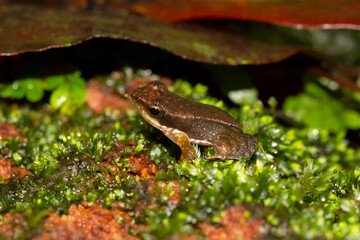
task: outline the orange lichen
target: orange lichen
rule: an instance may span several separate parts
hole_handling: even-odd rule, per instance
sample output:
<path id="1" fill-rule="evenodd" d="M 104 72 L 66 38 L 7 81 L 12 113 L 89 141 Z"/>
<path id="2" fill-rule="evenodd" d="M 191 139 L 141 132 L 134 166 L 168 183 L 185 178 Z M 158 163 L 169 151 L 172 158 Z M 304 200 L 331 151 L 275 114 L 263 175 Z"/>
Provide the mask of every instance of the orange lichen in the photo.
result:
<path id="1" fill-rule="evenodd" d="M 126 182 L 126 177 L 129 176 L 133 178 L 138 178 L 146 183 L 149 194 L 151 196 L 156 192 L 157 184 L 162 183 L 161 193 L 167 193 L 169 194 L 169 198 L 168 202 L 177 205 L 179 200 L 179 182 L 174 180 L 175 181 L 156 181 L 156 174 L 159 170 L 157 169 L 156 165 L 151 162 L 148 157 L 143 154 L 138 154 L 134 155 L 135 145 L 126 145 L 120 142 L 118 142 L 113 145 L 116 147 L 116 151 L 110 151 L 103 156 L 103 161 L 99 164 L 105 169 L 111 169 L 111 171 L 105 172 L 105 176 L 111 181 L 115 181 L 115 175 L 119 174 L 119 172 L 123 172 L 124 179 Z M 128 173 L 122 164 L 121 168 L 115 164 L 115 159 L 120 159 L 124 158 L 123 154 L 126 149 L 130 151 L 130 155 L 126 164 L 128 164 Z M 152 208 L 152 206 L 148 206 L 148 202 L 138 202 L 139 209 Z M 172 191 L 168 192 L 168 184 L 172 184 Z"/>
<path id="2" fill-rule="evenodd" d="M 3 179 L 0 183 L 4 183 L 3 184 L 7 183 L 9 179 L 14 178 L 19 179 L 24 177 L 24 176 L 28 174 L 28 170 L 13 166 L 12 165 L 10 160 L 6 160 L 2 158 L 0 158 L 0 175 Z"/>
<path id="3" fill-rule="evenodd" d="M 6 213 L 0 221 L 0 239 L 11 239 L 14 237 L 12 236 L 17 236 L 21 234 L 22 233 L 24 228 L 24 224 L 23 215 L 19 213 Z"/>
<path id="4" fill-rule="evenodd" d="M 10 124 L 6 123 L 0 123 L 0 136 L 2 139 L 6 139 L 13 138 L 20 136 L 18 132 L 14 126 Z"/>
<path id="5" fill-rule="evenodd" d="M 44 230 L 33 239 L 39 240 L 48 239 L 104 239 L 110 240 L 127 239 L 131 240 L 140 238 L 130 235 L 128 230 L 137 228 L 135 224 L 128 214 L 118 209 L 106 209 L 94 204 L 91 206 L 85 201 L 78 205 L 71 205 L 68 211 L 68 214 L 60 216 L 58 213 L 51 213 L 44 223 Z"/>
<path id="6" fill-rule="evenodd" d="M 120 159 L 120 162 L 127 159 L 127 164 L 129 164 L 129 168 L 130 172 L 125 175 L 129 175 L 128 174 L 132 177 L 140 177 L 140 179 L 145 179 L 150 178 L 155 181 L 155 176 L 157 171 L 158 171 L 156 167 L 144 154 L 140 154 L 134 155 L 134 149 L 135 149 L 134 145 L 126 145 L 120 142 L 114 144 L 116 151 L 110 151 L 103 156 L 100 165 L 106 169 L 111 168 L 112 171 L 106 173 L 106 177 L 111 180 L 118 172 L 126 172 L 124 166 L 119 167 L 115 162 L 116 159 Z M 128 159 L 123 154 L 126 150 L 130 151 Z"/>
<path id="7" fill-rule="evenodd" d="M 168 196 L 169 198 L 167 202 L 172 204 L 177 205 L 179 201 L 179 190 L 180 185 L 178 181 L 174 180 L 170 181 L 167 181 L 163 182 L 164 184 L 161 192 L 164 193 L 168 193 L 169 195 Z M 172 190 L 169 194 L 167 187 L 170 183 L 171 185 L 171 190 Z"/>
<path id="8" fill-rule="evenodd" d="M 148 159 L 148 157 L 142 154 L 135 156 L 128 157 L 130 158 L 130 165 L 131 173 L 140 177 L 140 179 L 144 179 L 149 178 L 155 179 L 155 177 L 157 170 L 156 166 Z"/>
<path id="9" fill-rule="evenodd" d="M 260 231 L 261 226 L 265 225 L 265 220 L 253 217 L 247 218 L 245 214 L 248 210 L 244 205 L 236 205 L 226 209 L 224 214 L 220 220 L 220 226 L 218 227 L 208 223 L 202 223 L 198 226 L 202 233 L 210 240 L 235 240 L 239 239 L 246 240 L 252 240 L 258 238 L 266 233 Z"/>

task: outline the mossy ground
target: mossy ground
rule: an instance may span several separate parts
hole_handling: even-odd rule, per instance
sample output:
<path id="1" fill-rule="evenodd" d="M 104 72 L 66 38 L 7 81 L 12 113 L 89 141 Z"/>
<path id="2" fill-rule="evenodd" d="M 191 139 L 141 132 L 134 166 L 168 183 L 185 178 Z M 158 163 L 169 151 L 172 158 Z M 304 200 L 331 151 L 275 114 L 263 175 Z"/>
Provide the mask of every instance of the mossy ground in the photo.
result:
<path id="1" fill-rule="evenodd" d="M 0 157 L 14 166 L 28 171 L 27 175 L 21 179 L 8 177 L 0 187 L 0 236 L 17 239 L 38 237 L 49 232 L 49 215 L 53 222 L 60 222 L 53 214 L 76 214 L 68 212 L 82 202 L 86 209 L 92 206 L 117 211 L 117 220 L 118 228 L 126 229 L 128 236 L 148 239 L 155 238 L 195 236 L 199 238 L 212 236 L 215 230 L 208 230 L 217 224 L 220 230 L 228 209 L 242 209 L 239 225 L 248 219 L 257 222 L 259 227 L 252 232 L 252 237 L 262 235 L 288 239 L 357 239 L 360 235 L 360 148 L 350 148 L 344 128 L 333 130 L 317 128 L 285 126 L 279 123 L 276 117 L 273 99 L 268 103 L 272 106 L 269 110 L 255 97 L 252 101 L 229 108 L 220 101 L 207 95 L 207 88 L 203 85 L 192 86 L 185 81 L 176 81 L 170 89 L 186 97 L 223 108 L 244 125 L 245 132 L 255 135 L 259 141 L 257 151 L 251 158 L 242 160 L 210 161 L 203 158 L 212 154 L 212 148 L 195 146 L 198 154 L 194 162 L 179 162 L 179 150 L 165 137 L 161 137 L 158 131 L 145 122 L 137 112 L 130 109 L 124 114 L 108 110 L 101 114 L 96 115 L 86 106 L 79 108 L 70 116 L 51 110 L 47 104 L 9 104 L 0 101 L 0 122 L 9 124 L 17 129 L 18 135 L 0 138 Z M 20 217 L 21 221 L 9 221 Z M 123 225 L 132 221 L 132 225 Z M 204 224 L 209 224 L 206 230 Z M 12 226 L 12 231 L 6 226 Z"/>

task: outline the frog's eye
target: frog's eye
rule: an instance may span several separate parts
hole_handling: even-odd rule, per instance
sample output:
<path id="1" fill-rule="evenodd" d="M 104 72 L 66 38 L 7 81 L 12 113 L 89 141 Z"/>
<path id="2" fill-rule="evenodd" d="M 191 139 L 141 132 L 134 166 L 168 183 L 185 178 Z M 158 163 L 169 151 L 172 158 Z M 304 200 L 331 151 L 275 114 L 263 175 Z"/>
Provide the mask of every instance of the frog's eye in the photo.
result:
<path id="1" fill-rule="evenodd" d="M 150 114 L 153 116 L 160 116 L 162 112 L 162 108 L 158 106 L 154 105 L 151 105 L 148 109 Z"/>

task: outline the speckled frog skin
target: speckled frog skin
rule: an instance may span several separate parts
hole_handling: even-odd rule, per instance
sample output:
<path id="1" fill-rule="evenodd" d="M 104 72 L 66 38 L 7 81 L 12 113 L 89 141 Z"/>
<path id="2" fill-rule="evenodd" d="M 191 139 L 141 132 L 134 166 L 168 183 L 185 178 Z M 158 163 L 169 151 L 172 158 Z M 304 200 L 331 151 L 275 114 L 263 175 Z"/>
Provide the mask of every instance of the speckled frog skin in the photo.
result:
<path id="1" fill-rule="evenodd" d="M 132 101 L 146 121 L 163 132 L 171 140 L 181 148 L 182 153 L 181 160 L 191 160 L 195 158 L 195 151 L 191 143 L 202 145 L 213 146 L 215 154 L 207 159 L 240 159 L 250 157 L 254 152 L 257 145 L 257 141 L 255 137 L 244 133 L 242 124 L 237 121 L 226 112 L 219 108 L 209 105 L 200 103 L 184 98 L 169 91 L 164 83 L 160 81 L 152 81 L 147 84 L 134 90 L 131 94 Z"/>

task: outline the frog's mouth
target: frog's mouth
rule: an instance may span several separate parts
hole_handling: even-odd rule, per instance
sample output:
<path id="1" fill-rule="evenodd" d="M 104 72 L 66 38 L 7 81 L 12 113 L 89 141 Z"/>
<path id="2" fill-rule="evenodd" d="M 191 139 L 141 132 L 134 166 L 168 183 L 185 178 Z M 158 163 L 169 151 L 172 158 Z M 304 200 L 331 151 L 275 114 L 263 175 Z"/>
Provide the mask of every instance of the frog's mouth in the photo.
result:
<path id="1" fill-rule="evenodd" d="M 138 108 L 138 109 L 143 118 L 154 127 L 157 128 L 162 131 L 164 130 L 164 126 L 163 126 L 159 123 L 158 119 L 155 118 L 150 116 L 148 113 L 147 109 L 142 106 L 141 106 L 139 107 Z"/>

